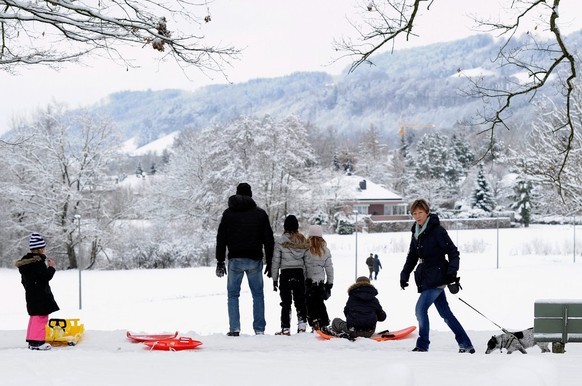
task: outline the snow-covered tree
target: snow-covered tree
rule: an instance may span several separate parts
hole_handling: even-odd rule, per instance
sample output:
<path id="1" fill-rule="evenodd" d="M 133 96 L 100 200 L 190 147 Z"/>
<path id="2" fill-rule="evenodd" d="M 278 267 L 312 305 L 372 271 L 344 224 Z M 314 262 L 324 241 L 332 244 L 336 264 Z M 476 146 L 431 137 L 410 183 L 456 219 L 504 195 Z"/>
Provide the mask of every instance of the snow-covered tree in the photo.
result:
<path id="1" fill-rule="evenodd" d="M 539 189 L 541 210 L 546 203 L 555 213 L 563 210 L 571 212 L 572 208 L 579 208 L 582 204 L 582 175 L 579 171 L 582 167 L 582 154 L 579 150 L 582 145 L 582 95 L 578 88 L 568 113 L 566 108 L 558 106 L 548 98 L 538 108 L 537 119 L 533 121 L 531 134 L 526 138 L 526 145 L 524 150 L 514 158 L 519 171 L 534 180 Z M 565 123 L 568 119 L 572 119 L 575 130 L 572 132 Z M 563 153 L 570 149 L 570 154 L 568 162 L 564 163 Z"/>
<path id="2" fill-rule="evenodd" d="M 519 220 L 525 227 L 529 226 L 531 219 L 532 204 L 531 203 L 531 195 L 533 188 L 532 182 L 524 176 L 520 176 L 516 179 L 516 183 L 514 187 L 514 201 L 511 207 L 519 214 Z"/>
<path id="3" fill-rule="evenodd" d="M 475 160 L 475 156 L 474 153 L 465 137 L 462 135 L 453 134 L 451 138 L 451 146 L 456 158 L 464 170 L 464 175 L 472 167 Z"/>
<path id="4" fill-rule="evenodd" d="M 493 198 L 491 194 L 491 189 L 488 183 L 483 170 L 483 165 L 479 163 L 479 170 L 477 174 L 477 178 L 475 183 L 475 187 L 471 199 L 471 207 L 474 208 L 480 209 L 486 212 L 492 212 L 495 206 Z"/>
<path id="5" fill-rule="evenodd" d="M 387 163 L 386 145 L 382 141 L 378 128 L 371 124 L 370 127 L 362 134 L 358 148 L 358 166 L 356 172 L 359 175 L 365 176 L 379 183 L 384 183 L 386 179 Z"/>
<path id="6" fill-rule="evenodd" d="M 274 230 L 288 213 L 299 213 L 305 206 L 302 193 L 305 185 L 309 186 L 309 176 L 315 157 L 308 142 L 305 125 L 294 117 L 278 120 L 266 115 L 262 118 L 242 117 L 225 126 L 214 126 L 198 132 L 184 132 L 177 138 L 170 163 L 163 173 L 159 172 L 154 185 L 156 201 L 162 203 L 155 214 L 159 218 L 171 218 L 189 229 L 194 229 L 209 245 L 213 242 L 222 211 L 226 208 L 228 197 L 234 194 L 237 184 L 245 181 L 252 186 L 254 200 L 269 214 Z"/>
<path id="7" fill-rule="evenodd" d="M 34 231 L 40 232 L 49 240 L 48 249 L 68 257 L 69 268 L 76 268 L 78 263 L 75 248 L 83 239 L 97 241 L 98 245 L 100 220 L 111 215 L 105 198 L 107 191 L 111 189 L 105 170 L 116 155 L 117 142 L 111 122 L 83 112 L 76 114 L 64 114 L 62 106 L 49 105 L 46 109 L 38 112 L 35 118 L 18 126 L 11 131 L 8 143 L 3 143 L 2 162 L 7 171 L 4 175 L 10 179 L 2 184 L 7 187 L 0 200 L 6 202 L 8 210 L 5 214 L 10 220 L 10 228 L 18 237 L 9 241 L 14 249 L 21 247 L 21 240 Z M 74 215 L 79 215 L 83 225 L 82 236 L 78 230 Z M 96 247 L 90 250 L 95 252 L 100 248 Z"/>
<path id="8" fill-rule="evenodd" d="M 409 149 L 409 145 L 404 135 L 400 135 L 400 147 L 394 152 L 389 165 L 389 169 L 391 176 L 391 186 L 396 192 L 400 192 L 403 197 L 408 197 L 410 191 L 409 186 L 416 186 L 415 161 Z"/>
<path id="9" fill-rule="evenodd" d="M 415 173 L 416 181 L 414 185 L 411 185 L 409 190 L 412 195 L 428 197 L 426 192 L 431 192 L 435 194 L 429 199 L 438 206 L 443 205 L 451 205 L 456 200 L 458 192 L 458 185 L 462 171 L 461 165 L 457 159 L 454 152 L 449 145 L 450 141 L 446 136 L 436 133 L 430 133 L 422 136 L 416 147 L 416 154 Z"/>
<path id="10" fill-rule="evenodd" d="M 145 174 L 142 167 L 141 162 L 137 164 L 135 175 L 136 173 L 136 177 L 140 178 L 144 178 L 145 176 Z"/>
<path id="11" fill-rule="evenodd" d="M 416 170 L 416 174 L 419 179 L 426 179 L 431 178 L 436 179 L 440 179 L 449 184 L 457 184 L 459 180 L 459 176 L 461 171 L 461 166 L 455 155 L 454 151 L 450 149 L 448 137 L 437 133 L 430 133 L 424 135 L 420 140 L 417 145 Z"/>

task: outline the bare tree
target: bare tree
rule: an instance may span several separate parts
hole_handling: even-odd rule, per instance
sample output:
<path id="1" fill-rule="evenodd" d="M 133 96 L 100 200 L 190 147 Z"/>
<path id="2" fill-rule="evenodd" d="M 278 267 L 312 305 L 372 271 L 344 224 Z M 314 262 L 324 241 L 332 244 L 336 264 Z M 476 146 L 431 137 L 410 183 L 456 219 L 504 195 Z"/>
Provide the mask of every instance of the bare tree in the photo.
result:
<path id="1" fill-rule="evenodd" d="M 224 68 L 241 53 L 233 47 L 219 47 L 202 45 L 203 36 L 197 36 L 191 32 L 193 26 L 211 21 L 207 2 L 197 4 L 186 0 L 153 1 L 123 0 L 76 1 L 66 0 L 33 1 L 1 0 L 0 5 L 0 70 L 13 71 L 18 66 L 42 64 L 56 67 L 66 62 L 74 62 L 88 55 L 102 55 L 132 68 L 133 64 L 126 51 L 122 52 L 122 47 L 149 47 L 161 53 L 161 59 L 171 56 L 185 70 L 192 67 L 202 71 L 218 71 L 224 75 Z M 196 13 L 204 12 L 199 18 Z"/>
<path id="2" fill-rule="evenodd" d="M 478 124 L 485 127 L 484 132 L 489 132 L 491 147 L 496 129 L 501 128 L 510 129 L 510 108 L 519 98 L 527 98 L 529 103 L 540 91 L 548 89 L 548 94 L 562 95 L 566 111 L 562 121 L 557 122 L 553 130 L 567 129 L 568 133 L 566 145 L 563 151 L 561 166 L 555 170 L 555 179 L 559 185 L 567 162 L 571 153 L 575 130 L 571 108 L 574 83 L 577 73 L 576 65 L 579 60 L 574 54 L 561 32 L 558 24 L 560 0 L 507 0 L 508 8 L 503 10 L 504 20 L 488 20 L 475 18 L 476 27 L 481 30 L 494 33 L 501 38 L 498 53 L 494 61 L 501 67 L 526 74 L 528 80 L 524 82 L 509 80 L 495 84 L 472 82 L 471 95 L 486 99 L 483 110 L 479 115 Z M 352 22 L 359 35 L 356 40 L 343 39 L 336 43 L 337 50 L 354 59 L 350 71 L 355 71 L 362 63 L 371 63 L 372 56 L 387 47 L 394 49 L 397 39 L 403 38 L 407 40 L 414 35 L 414 29 L 422 7 L 430 12 L 430 7 L 439 0 L 361 0 L 362 23 Z M 549 32 L 549 37 L 542 39 L 535 35 L 540 31 Z M 558 92 L 553 88 L 558 83 Z M 560 81 L 553 83 L 553 78 Z"/>

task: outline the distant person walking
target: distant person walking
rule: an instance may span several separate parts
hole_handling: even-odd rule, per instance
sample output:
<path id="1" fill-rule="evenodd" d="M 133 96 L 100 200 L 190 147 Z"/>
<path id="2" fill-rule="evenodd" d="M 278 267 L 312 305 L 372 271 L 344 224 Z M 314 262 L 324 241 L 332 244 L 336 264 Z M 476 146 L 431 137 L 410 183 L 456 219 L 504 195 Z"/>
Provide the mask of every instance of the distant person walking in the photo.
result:
<path id="1" fill-rule="evenodd" d="M 413 202 L 410 209 L 415 222 L 411 229 L 412 233 L 411 241 L 406 261 L 400 275 L 400 285 L 403 290 L 408 286 L 410 273 L 415 269 L 414 276 L 420 295 L 416 304 L 415 312 L 419 325 L 419 335 L 413 352 L 427 352 L 430 344 L 428 310 L 433 303 L 439 314 L 454 334 L 459 347 L 459 353 L 474 353 L 475 351 L 471 341 L 464 329 L 450 309 L 446 297 L 444 288 L 447 284 L 456 282 L 460 259 L 458 250 L 450 238 L 447 232 L 440 224 L 437 214 L 430 214 L 429 206 L 426 200 L 420 199 Z"/>
<path id="2" fill-rule="evenodd" d="M 374 280 L 377 280 L 378 274 L 380 270 L 382 267 L 381 263 L 377 254 L 374 255 L 373 266 L 374 276 Z"/>
<path id="3" fill-rule="evenodd" d="M 373 253 L 370 253 L 370 255 L 366 260 L 366 264 L 369 270 L 369 278 L 371 281 L 373 277 L 374 265 L 374 257 Z"/>
<path id="4" fill-rule="evenodd" d="M 317 330 L 324 326 L 328 326 L 330 322 L 326 307 L 324 301 L 330 297 L 334 279 L 334 271 L 331 252 L 327 247 L 327 243 L 323 238 L 322 229 L 320 225 L 312 225 L 309 230 L 309 249 L 306 256 L 306 293 L 307 315 L 309 325 L 315 330 Z"/>
<path id="5" fill-rule="evenodd" d="M 284 233 L 276 240 L 275 245 L 272 263 L 272 275 L 274 292 L 279 290 L 281 301 L 281 331 L 277 332 L 276 335 L 290 335 L 291 307 L 294 301 L 297 315 L 298 326 L 297 333 L 306 332 L 307 316 L 305 297 L 305 263 L 306 255 L 309 245 L 307 239 L 299 231 L 299 224 L 297 219 L 294 215 L 290 215 L 285 218 L 284 225 Z"/>
<path id="6" fill-rule="evenodd" d="M 252 197 L 251 185 L 241 182 L 237 187 L 236 194 L 228 198 L 228 207 L 223 213 L 217 234 L 216 257 L 217 261 L 216 276 L 221 277 L 227 274 L 227 270 L 225 266 L 226 250 L 228 248 L 228 277 L 227 282 L 229 325 L 228 336 L 240 336 L 240 323 L 239 300 L 242 280 L 245 272 L 253 300 L 253 327 L 256 335 L 263 335 L 266 327 L 264 304 L 263 279 L 262 275 L 263 263 L 263 248 L 266 262 L 266 268 L 264 273 L 271 277 L 271 267 L 274 245 L 274 239 L 268 216 L 264 210 L 258 207 Z"/>
<path id="7" fill-rule="evenodd" d="M 56 271 L 54 267 L 55 263 L 54 259 L 47 259 L 45 252 L 46 242 L 40 234 L 36 233 L 32 233 L 29 240 L 29 244 L 30 252 L 15 263 L 21 275 L 21 281 L 25 291 L 25 295 L 27 311 L 30 317 L 27 331 L 26 340 L 28 343 L 28 348 L 32 350 L 49 350 L 53 347 L 45 342 L 46 332 L 45 327 L 48 321 L 48 314 L 59 310 L 50 287 L 49 282 L 53 277 Z"/>

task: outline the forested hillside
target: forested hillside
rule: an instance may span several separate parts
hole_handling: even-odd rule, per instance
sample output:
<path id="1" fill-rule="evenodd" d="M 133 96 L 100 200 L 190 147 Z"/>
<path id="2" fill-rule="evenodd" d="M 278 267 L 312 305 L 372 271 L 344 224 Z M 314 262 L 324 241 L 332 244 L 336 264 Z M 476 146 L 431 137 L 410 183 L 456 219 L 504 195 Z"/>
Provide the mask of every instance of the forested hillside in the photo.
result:
<path id="1" fill-rule="evenodd" d="M 378 57 L 373 64 L 360 66 L 355 72 L 334 76 L 324 73 L 296 73 L 282 78 L 258 79 L 239 84 L 208 86 L 193 92 L 176 90 L 115 93 L 91 110 L 108 115 L 120 126 L 127 137 L 138 136 L 142 145 L 170 132 L 191 128 L 200 129 L 216 124 L 225 124 L 242 115 L 285 117 L 294 114 L 303 121 L 320 128 L 333 128 L 344 133 L 366 130 L 373 124 L 389 142 L 396 139 L 400 125 L 431 125 L 438 129 L 449 129 L 461 124 L 466 127 L 483 107 L 483 101 L 464 93 L 475 79 L 483 79 L 492 83 L 506 81 L 505 76 L 514 75 L 518 81 L 520 74 L 508 74 L 506 68 L 495 68 L 492 62 L 499 46 L 490 35 L 480 35 L 457 41 L 386 53 Z M 527 119 L 533 113 L 527 100 L 515 100 L 511 113 L 518 119 Z M 569 36 L 578 46 L 582 40 L 582 32 Z"/>

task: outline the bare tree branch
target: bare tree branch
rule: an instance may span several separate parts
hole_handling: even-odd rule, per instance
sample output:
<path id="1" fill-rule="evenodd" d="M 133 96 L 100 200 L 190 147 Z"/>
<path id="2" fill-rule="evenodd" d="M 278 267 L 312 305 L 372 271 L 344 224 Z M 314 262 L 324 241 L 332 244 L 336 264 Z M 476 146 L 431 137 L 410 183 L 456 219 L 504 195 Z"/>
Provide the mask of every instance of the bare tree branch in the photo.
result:
<path id="1" fill-rule="evenodd" d="M 354 72 L 361 63 L 370 63 L 369 58 L 388 43 L 394 44 L 397 37 L 405 34 L 405 38 L 408 42 L 410 35 L 414 35 L 412 29 L 418 13 L 421 3 L 428 2 L 427 10 L 434 0 L 413 0 L 410 5 L 408 0 L 401 0 L 379 1 L 373 0 L 368 2 L 367 9 L 370 14 L 366 18 L 366 30 L 358 27 L 354 24 L 352 24 L 359 34 L 361 41 L 365 44 L 357 44 L 350 40 L 343 39 L 335 44 L 337 51 L 343 51 L 347 53 L 343 56 L 355 57 L 356 58 L 349 71 Z"/>
<path id="2" fill-rule="evenodd" d="M 482 79 L 467 78 L 473 87 L 468 95 L 484 99 L 481 121 L 476 123 L 486 127 L 482 132 L 490 132 L 490 150 L 493 146 L 495 130 L 501 127 L 509 130 L 511 123 L 508 119 L 512 103 L 519 98 L 528 98 L 530 103 L 541 90 L 545 90 L 556 85 L 555 79 L 560 80 L 560 94 L 566 107 L 565 119 L 554 130 L 568 128 L 570 133 L 568 143 L 563 153 L 563 161 L 555 176 L 558 185 L 571 152 L 575 130 L 571 111 L 572 95 L 577 74 L 577 60 L 568 47 L 558 25 L 560 0 L 511 0 L 509 9 L 502 13 L 510 16 L 508 22 L 474 19 L 480 28 L 490 32 L 497 32 L 503 39 L 494 62 L 501 68 L 510 67 L 515 70 L 527 73 L 529 79 L 526 83 L 508 80 L 494 85 Z M 359 41 L 343 40 L 335 47 L 346 55 L 355 58 L 350 71 L 354 71 L 364 62 L 370 63 L 370 58 L 389 42 L 393 44 L 398 36 L 405 35 L 406 39 L 412 34 L 419 8 L 425 3 L 428 11 L 435 0 L 371 0 L 366 8 L 368 12 L 363 15 L 365 27 L 359 27 L 352 22 L 359 34 Z M 533 32 L 543 29 L 552 33 L 548 42 L 538 42 Z M 531 31 L 525 20 L 535 19 L 535 25 Z M 494 108 L 490 107 L 492 101 L 497 103 Z"/>
<path id="3" fill-rule="evenodd" d="M 202 5 L 183 0 L 158 1 L 116 0 L 83 1 L 60 0 L 36 1 L 2 0 L 0 4 L 0 70 L 13 71 L 17 66 L 42 64 L 57 67 L 64 62 L 74 62 L 87 55 L 105 55 L 115 60 L 119 60 L 129 67 L 134 67 L 122 51 L 122 47 L 149 47 L 164 53 L 159 60 L 170 56 L 184 69 L 192 67 L 202 71 L 217 71 L 226 77 L 224 70 L 231 60 L 239 58 L 240 50 L 233 47 L 220 47 L 202 44 L 204 37 L 180 30 L 192 31 L 192 25 L 199 25 L 210 20 L 208 8 L 202 9 Z M 206 13 L 200 17 L 196 17 L 196 8 Z"/>

